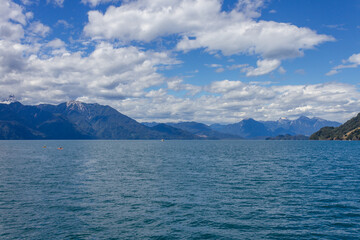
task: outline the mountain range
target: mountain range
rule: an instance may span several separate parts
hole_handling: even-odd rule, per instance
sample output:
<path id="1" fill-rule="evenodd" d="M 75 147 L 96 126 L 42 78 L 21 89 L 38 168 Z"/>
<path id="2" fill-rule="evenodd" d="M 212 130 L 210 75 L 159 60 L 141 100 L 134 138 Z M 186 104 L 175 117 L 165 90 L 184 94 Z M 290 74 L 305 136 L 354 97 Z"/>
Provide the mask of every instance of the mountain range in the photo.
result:
<path id="1" fill-rule="evenodd" d="M 168 126 L 167 129 L 152 128 L 145 126 L 130 118 L 120 113 L 116 110 L 108 106 L 104 106 L 97 104 L 89 104 L 76 101 L 65 102 L 58 105 L 43 104 L 35 106 L 29 106 L 16 102 L 5 104 L 0 104 L 0 139 L 164 139 L 200 139 L 197 136 L 179 129 Z"/>
<path id="2" fill-rule="evenodd" d="M 281 118 L 277 121 L 257 121 L 251 118 L 243 120 L 237 123 L 224 125 L 220 124 L 213 124 L 209 126 L 201 123 L 192 122 L 166 123 L 166 124 L 189 132 L 201 136 L 205 136 L 222 139 L 232 139 L 236 138 L 249 139 L 264 139 L 284 135 L 288 135 L 295 136 L 300 135 L 309 136 L 323 127 L 327 126 L 336 127 L 342 124 L 340 123 L 319 118 L 310 118 L 302 116 L 297 119 L 291 120 L 285 118 Z M 155 122 L 149 123 L 146 122 L 142 124 L 150 127 L 159 124 Z"/>
<path id="3" fill-rule="evenodd" d="M 328 121 L 320 118 L 310 118 L 302 116 L 294 120 L 290 120 L 286 118 L 281 118 L 276 121 L 257 121 L 251 118 L 243 120 L 237 123 L 225 125 L 215 124 L 211 125 L 210 127 L 215 130 L 224 133 L 229 133 L 244 137 L 244 138 L 257 139 L 263 139 L 267 137 L 274 137 L 280 135 L 302 135 L 309 136 L 313 133 L 326 126 L 335 127 L 341 125 L 341 123 L 332 121 Z"/>
<path id="4" fill-rule="evenodd" d="M 336 127 L 341 123 L 332 122 L 317 118 L 310 119 L 306 117 L 301 117 L 295 120 L 281 119 L 277 121 L 257 121 L 253 119 L 246 119 L 237 123 L 225 125 L 215 124 L 209 126 L 202 123 L 192 122 L 168 123 L 140 123 L 129 117 L 121 113 L 109 106 L 105 106 L 94 103 L 90 104 L 77 101 L 70 101 L 56 105 L 42 104 L 33 106 L 25 105 L 11 99 L 5 103 L 0 104 L 0 139 L 244 139 L 264 139 L 268 137 L 274 137 L 278 135 L 309 135 L 314 132 L 325 126 Z"/>

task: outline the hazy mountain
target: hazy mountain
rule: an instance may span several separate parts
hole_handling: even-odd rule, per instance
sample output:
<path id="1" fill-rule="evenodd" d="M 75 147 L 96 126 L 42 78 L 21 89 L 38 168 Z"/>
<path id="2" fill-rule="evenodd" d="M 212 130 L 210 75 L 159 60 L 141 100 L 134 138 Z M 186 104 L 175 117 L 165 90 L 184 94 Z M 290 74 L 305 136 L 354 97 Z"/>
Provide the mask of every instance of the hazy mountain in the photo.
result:
<path id="1" fill-rule="evenodd" d="M 360 112 L 357 116 L 349 120 L 340 126 L 338 127 L 326 127 L 322 128 L 317 132 L 310 136 L 311 141 L 312 140 L 360 140 Z"/>
<path id="2" fill-rule="evenodd" d="M 302 116 L 295 120 L 291 120 L 284 118 L 282 118 L 277 121 L 257 121 L 253 119 L 247 119 L 243 120 L 238 123 L 225 125 L 215 124 L 211 125 L 210 127 L 215 130 L 220 132 L 227 133 L 235 134 L 245 138 L 258 139 L 269 137 L 275 137 L 279 135 L 304 135 L 308 136 L 317 131 L 321 128 L 327 126 L 339 126 L 341 123 L 326 120 L 319 118 L 312 118 L 312 119 Z"/>
<path id="3" fill-rule="evenodd" d="M 178 128 L 173 127 L 166 124 L 158 124 L 150 128 L 156 131 L 160 132 L 164 134 L 164 138 L 170 139 L 174 137 L 171 136 L 177 136 L 176 139 L 201 139 L 201 137 L 199 137 L 191 133 Z"/>
<path id="4" fill-rule="evenodd" d="M 194 122 L 180 122 L 178 123 L 166 123 L 166 125 L 171 126 L 175 128 L 180 129 L 193 134 L 199 137 L 206 139 L 241 139 L 241 137 L 235 135 L 224 133 L 219 132 L 214 130 L 210 127 L 209 126 L 202 123 Z M 158 125 L 158 123 L 154 122 L 145 122 L 141 124 L 143 124 L 146 126 L 152 127 Z"/>
<path id="5" fill-rule="evenodd" d="M 250 118 L 241 121 L 237 123 L 225 125 L 215 124 L 211 125 L 210 127 L 215 130 L 224 133 L 236 135 L 244 138 L 259 139 L 264 138 L 268 136 L 272 136 L 273 134 L 263 123 L 253 120 L 255 119 Z"/>
<path id="6" fill-rule="evenodd" d="M 309 136 L 323 127 L 329 126 L 332 127 L 336 127 L 341 125 L 341 123 L 332 121 L 328 121 L 320 118 L 310 118 L 303 116 L 302 116 L 295 120 L 289 120 L 285 118 L 282 118 L 277 121 L 265 121 L 263 122 L 267 128 L 275 133 L 282 134 L 300 135 L 304 135 Z M 282 133 L 278 132 L 282 131 Z"/>

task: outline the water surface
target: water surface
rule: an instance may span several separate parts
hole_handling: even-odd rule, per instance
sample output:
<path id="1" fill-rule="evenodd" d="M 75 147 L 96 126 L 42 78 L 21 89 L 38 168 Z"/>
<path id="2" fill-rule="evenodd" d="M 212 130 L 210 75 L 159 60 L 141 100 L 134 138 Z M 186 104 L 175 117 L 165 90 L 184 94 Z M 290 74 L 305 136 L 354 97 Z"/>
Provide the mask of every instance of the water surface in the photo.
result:
<path id="1" fill-rule="evenodd" d="M 101 141 L 0 141 L 0 239 L 360 239 L 360 142 L 307 141 Z M 57 150 L 60 145 L 64 150 Z"/>

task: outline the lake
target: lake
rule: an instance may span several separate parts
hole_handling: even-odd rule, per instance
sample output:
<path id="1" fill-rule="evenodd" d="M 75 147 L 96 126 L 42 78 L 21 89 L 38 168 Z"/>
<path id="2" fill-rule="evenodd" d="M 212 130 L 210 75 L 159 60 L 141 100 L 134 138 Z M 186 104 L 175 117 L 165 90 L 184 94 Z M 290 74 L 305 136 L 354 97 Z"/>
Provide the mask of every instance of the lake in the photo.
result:
<path id="1" fill-rule="evenodd" d="M 360 142 L 334 141 L 124 141 L 54 141 L 0 141 L 0 239 L 360 239 Z"/>

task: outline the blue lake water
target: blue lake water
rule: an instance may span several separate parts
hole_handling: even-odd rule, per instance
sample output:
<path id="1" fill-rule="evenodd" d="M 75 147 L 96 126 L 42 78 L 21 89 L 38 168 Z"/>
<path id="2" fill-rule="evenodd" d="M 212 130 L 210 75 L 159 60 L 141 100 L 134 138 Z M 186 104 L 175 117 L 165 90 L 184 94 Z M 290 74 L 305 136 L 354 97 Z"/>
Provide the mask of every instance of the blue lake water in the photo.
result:
<path id="1" fill-rule="evenodd" d="M 0 239 L 360 239 L 360 142 L 316 141 L 110 141 L 0 141 Z M 60 145 L 64 150 L 57 150 Z"/>

